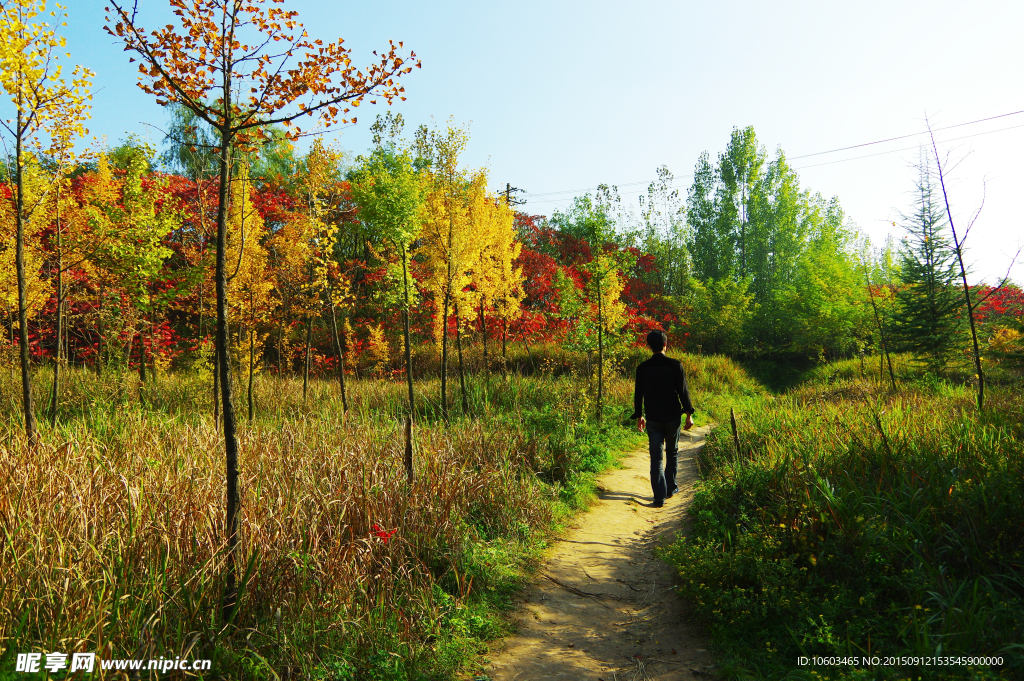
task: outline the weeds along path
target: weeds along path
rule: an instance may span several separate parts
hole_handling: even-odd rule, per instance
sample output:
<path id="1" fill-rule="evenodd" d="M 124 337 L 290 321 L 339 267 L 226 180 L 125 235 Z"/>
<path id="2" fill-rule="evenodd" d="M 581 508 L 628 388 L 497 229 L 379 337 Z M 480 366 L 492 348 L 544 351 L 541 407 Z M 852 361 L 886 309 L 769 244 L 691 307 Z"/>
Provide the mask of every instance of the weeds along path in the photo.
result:
<path id="1" fill-rule="evenodd" d="M 549 553 L 533 584 L 525 589 L 517 616 L 519 621 L 518 634 L 492 645 L 487 678 L 502 681 L 562 678 L 613 681 L 637 679 L 687 679 L 713 674 L 713 663 L 698 629 L 686 623 L 683 605 L 676 592 L 673 569 L 655 557 L 654 548 L 670 541 L 682 526 L 698 474 L 693 455 L 702 446 L 709 427 L 695 428 L 680 438 L 678 484 L 680 492 L 665 502 L 664 508 L 653 508 L 649 476 L 649 456 L 645 448 L 631 453 L 623 460 L 624 468 L 611 471 L 598 479 L 599 498 Z"/>

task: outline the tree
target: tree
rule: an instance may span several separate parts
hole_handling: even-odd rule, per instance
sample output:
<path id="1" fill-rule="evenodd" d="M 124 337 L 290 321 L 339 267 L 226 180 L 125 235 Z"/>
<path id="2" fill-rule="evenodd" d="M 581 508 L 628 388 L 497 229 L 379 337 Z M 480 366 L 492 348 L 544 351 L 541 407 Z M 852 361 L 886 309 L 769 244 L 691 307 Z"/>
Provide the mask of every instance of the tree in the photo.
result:
<path id="1" fill-rule="evenodd" d="M 306 331 L 303 368 L 303 401 L 306 401 L 310 363 L 310 350 L 313 325 L 323 307 L 324 296 L 331 313 L 333 336 L 338 354 L 338 373 L 343 405 L 343 419 L 347 408 L 344 379 L 344 358 L 337 332 L 336 309 L 342 298 L 336 289 L 342 285 L 338 278 L 334 251 L 338 236 L 339 226 L 332 216 L 341 200 L 343 182 L 341 164 L 344 155 L 342 151 L 327 145 L 317 138 L 300 166 L 297 191 L 300 206 L 299 217 L 291 239 L 274 239 L 282 248 L 291 250 L 290 283 L 294 289 L 292 297 L 304 314 Z"/>
<path id="2" fill-rule="evenodd" d="M 15 207 L 9 187 L 4 187 L 4 199 L 0 204 L 0 272 L 0 295 L 6 314 L 11 346 L 15 344 L 15 333 L 19 331 L 20 319 L 19 299 L 21 294 L 16 265 L 16 226 Z M 25 316 L 26 321 L 38 315 L 52 294 L 52 283 L 41 275 L 44 262 L 44 252 L 34 231 L 28 229 L 23 241 Z M 30 206 L 38 203 L 37 194 L 45 188 L 46 179 L 33 156 L 27 160 L 22 176 L 24 202 Z"/>
<path id="3" fill-rule="evenodd" d="M 503 325 L 503 358 L 505 354 L 505 339 L 508 324 L 521 316 L 521 303 L 525 295 L 522 268 L 515 263 L 521 252 L 522 245 L 517 239 L 514 227 L 515 215 L 507 195 L 503 202 L 488 193 L 483 196 L 478 211 L 479 220 L 477 228 L 482 245 L 477 262 L 473 266 L 475 286 L 474 295 L 477 302 L 475 306 L 483 337 L 485 370 L 487 363 L 487 347 L 488 329 L 486 316 L 488 308 Z"/>
<path id="4" fill-rule="evenodd" d="M 589 290 L 592 307 L 596 307 L 596 324 L 598 339 L 598 393 L 596 409 L 597 421 L 602 419 L 604 402 L 605 350 L 607 334 L 618 334 L 625 320 L 625 308 L 620 299 L 623 286 L 619 271 L 622 267 L 621 259 L 608 254 L 602 253 L 593 259 L 587 268 L 590 275 Z"/>
<path id="5" fill-rule="evenodd" d="M 175 296 L 175 291 L 158 285 L 165 262 L 173 252 L 162 243 L 178 223 L 178 215 L 165 178 L 148 172 L 155 154 L 153 147 L 135 137 L 119 148 L 122 168 L 116 177 L 111 166 L 112 154 L 105 154 L 98 160 L 96 181 L 101 187 L 93 196 L 93 232 L 99 244 L 90 258 L 121 292 L 137 313 L 137 324 L 132 325 L 128 353 L 137 340 L 140 379 L 145 382 L 148 359 L 156 359 L 154 336 L 157 312 Z M 146 353 L 147 329 L 149 338 L 150 358 Z M 145 324 L 142 317 L 149 317 Z"/>
<path id="6" fill-rule="evenodd" d="M 56 303 L 56 326 L 55 333 L 56 343 L 51 390 L 50 412 L 51 426 L 56 424 L 61 364 L 66 361 L 67 344 L 63 342 L 66 332 L 64 325 L 67 289 L 64 283 L 64 275 L 71 269 L 81 267 L 100 246 L 100 242 L 90 228 L 86 213 L 72 194 L 70 178 L 66 176 L 76 159 L 74 151 L 67 143 L 54 150 L 51 172 L 56 176 L 52 203 L 53 221 L 53 231 L 50 237 L 50 246 Z"/>
<path id="7" fill-rule="evenodd" d="M 733 247 L 729 233 L 722 233 L 720 229 L 723 223 L 717 216 L 718 211 L 713 193 L 716 181 L 716 173 L 710 162 L 708 153 L 703 151 L 698 160 L 694 173 L 694 179 L 687 196 L 687 221 L 691 231 L 691 241 L 690 250 L 693 260 L 693 274 L 696 279 L 702 281 L 723 279 L 733 273 Z"/>
<path id="8" fill-rule="evenodd" d="M 13 166 L 7 175 L 14 180 L 14 191 L 11 199 L 16 226 L 15 245 L 15 260 L 18 294 L 19 349 L 23 394 L 23 405 L 27 440 L 34 448 L 39 439 L 32 397 L 27 326 L 28 318 L 28 276 L 26 272 L 25 238 L 34 213 L 52 187 L 51 180 L 32 202 L 26 201 L 24 172 L 31 155 L 70 148 L 70 141 L 85 134 L 84 122 L 88 116 L 92 72 L 80 66 L 75 66 L 70 84 L 65 80 L 61 63 L 65 42 L 48 23 L 34 21 L 46 11 L 46 0 L 8 0 L 0 10 L 0 85 L 13 104 L 15 116 L 0 123 L 14 142 Z M 50 14 L 59 20 L 67 16 L 62 9 Z"/>
<path id="9" fill-rule="evenodd" d="M 449 125 L 444 133 L 422 127 L 417 133 L 417 153 L 429 165 L 420 248 L 416 251 L 422 256 L 427 274 L 423 284 L 432 293 L 437 312 L 434 327 L 435 340 L 441 347 L 441 407 L 444 418 L 448 421 L 447 388 L 448 338 L 448 321 L 454 307 L 458 334 L 457 296 L 470 282 L 468 269 L 479 247 L 473 233 L 468 210 L 469 186 L 473 183 L 484 185 L 487 179 L 479 173 L 472 177 L 459 168 L 459 158 L 468 143 L 468 132 Z M 463 377 L 463 407 L 468 410 Z"/>
<path id="10" fill-rule="evenodd" d="M 961 301 L 955 288 L 956 272 L 955 254 L 949 240 L 947 218 L 936 194 L 934 173 L 930 164 L 923 156 L 918 166 L 914 213 L 902 216 L 906 233 L 900 251 L 901 268 L 900 279 L 901 286 L 896 295 L 896 309 L 892 322 L 894 338 L 901 349 L 916 353 L 930 370 L 937 371 L 944 368 L 961 339 Z"/>
<path id="11" fill-rule="evenodd" d="M 625 318 L 624 308 L 619 300 L 623 287 L 619 272 L 631 266 L 629 252 L 617 250 L 614 209 L 618 202 L 617 190 L 603 185 L 598 188 L 597 196 L 592 201 L 589 194 L 577 198 L 571 208 L 563 213 L 556 211 L 551 221 L 560 226 L 562 230 L 589 243 L 591 252 L 587 253 L 581 269 L 589 275 L 585 287 L 589 305 L 590 329 L 596 332 L 596 347 L 598 355 L 598 395 L 596 407 L 597 420 L 603 416 L 605 346 L 608 332 L 617 333 Z M 571 301 L 571 296 L 566 296 L 566 302 Z"/>
<path id="12" fill-rule="evenodd" d="M 678 189 L 671 188 L 675 178 L 666 166 L 661 166 L 657 171 L 658 179 L 649 185 L 646 197 L 641 195 L 641 215 L 644 231 L 642 235 L 643 252 L 653 255 L 656 265 L 652 272 L 658 279 L 665 294 L 672 296 L 683 296 L 686 292 L 692 266 L 687 243 L 690 239 L 689 228 L 686 222 L 686 209 Z"/>
<path id="13" fill-rule="evenodd" d="M 263 220 L 252 201 L 248 168 L 243 165 L 233 183 L 228 218 L 227 258 L 229 264 L 228 291 L 233 302 L 232 307 L 239 331 L 239 343 L 247 342 L 247 395 L 248 417 L 250 423 L 254 417 L 253 384 L 257 369 L 256 346 L 262 347 L 266 334 L 262 334 L 258 324 L 266 321 L 276 302 L 273 295 L 274 287 L 268 264 L 268 255 L 264 244 L 267 236 Z"/>
<path id="14" fill-rule="evenodd" d="M 792 280 L 764 305 L 773 305 L 785 344 L 775 341 L 785 350 L 821 360 L 830 354 L 845 354 L 853 351 L 856 335 L 868 324 L 864 295 L 851 247 L 852 235 L 844 221 L 844 214 L 836 198 L 826 203 L 819 195 L 815 195 L 806 202 L 804 219 L 808 242 L 797 262 Z"/>
<path id="15" fill-rule="evenodd" d="M 942 162 L 930 123 L 926 120 L 928 127 L 932 150 L 946 214 L 953 239 L 954 252 L 961 280 L 965 308 L 971 334 L 973 357 L 978 383 L 978 394 L 977 401 L 979 413 L 984 409 L 985 377 L 982 364 L 976 320 L 976 308 L 997 291 L 1009 282 L 1009 271 L 1019 255 L 1021 250 L 1015 255 L 1002 282 L 987 292 L 981 300 L 976 301 L 972 299 L 972 292 L 967 280 L 967 272 L 964 263 L 964 244 L 980 212 L 980 207 L 961 236 L 958 236 L 951 211 Z"/>
<path id="16" fill-rule="evenodd" d="M 111 0 L 115 22 L 108 21 L 106 29 L 140 59 L 140 87 L 163 105 L 174 103 L 184 106 L 215 130 L 219 174 L 216 263 L 217 330 L 216 343 L 223 408 L 227 488 L 226 529 L 228 544 L 227 576 L 223 612 L 226 621 L 233 617 L 237 598 L 235 555 L 238 542 L 238 447 L 228 352 L 228 316 L 226 247 L 229 194 L 233 155 L 237 149 L 250 149 L 266 138 L 265 130 L 273 124 L 287 125 L 292 140 L 303 133 L 294 121 L 302 116 L 314 117 L 322 124 L 355 122 L 349 112 L 370 95 L 379 94 L 389 103 L 404 91 L 394 79 L 412 70 L 393 44 L 367 72 L 357 70 L 341 40 L 325 44 L 320 40 L 310 40 L 295 12 L 277 8 L 284 0 L 168 0 L 178 22 L 149 33 L 138 20 L 136 1 L 129 12 L 125 4 Z"/>
<path id="17" fill-rule="evenodd" d="M 413 158 L 407 150 L 399 150 L 392 144 L 387 146 L 378 144 L 369 157 L 359 159 L 360 164 L 350 175 L 352 197 L 358 207 L 360 219 L 371 227 L 390 248 L 392 255 L 401 262 L 401 291 L 399 305 L 402 309 L 405 368 L 408 396 L 407 437 L 405 459 L 407 478 L 411 481 L 413 476 L 412 461 L 412 422 L 415 406 L 411 356 L 410 315 L 413 297 L 409 271 L 409 252 L 419 233 L 423 207 L 423 180 L 414 167 Z"/>
<path id="18" fill-rule="evenodd" d="M 758 145 L 753 126 L 741 129 L 734 126 L 727 149 L 719 156 L 718 170 L 721 179 L 715 201 L 719 207 L 716 229 L 719 234 L 730 239 L 735 245 L 736 276 L 741 279 L 748 276 L 748 242 L 750 215 L 750 205 L 755 186 L 759 182 L 765 153 Z"/>

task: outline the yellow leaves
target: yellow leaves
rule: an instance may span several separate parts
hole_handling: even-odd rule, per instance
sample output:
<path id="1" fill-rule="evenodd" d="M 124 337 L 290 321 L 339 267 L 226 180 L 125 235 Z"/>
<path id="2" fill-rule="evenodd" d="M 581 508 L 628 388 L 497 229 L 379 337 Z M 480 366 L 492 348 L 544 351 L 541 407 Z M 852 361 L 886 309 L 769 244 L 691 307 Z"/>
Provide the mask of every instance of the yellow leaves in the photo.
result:
<path id="1" fill-rule="evenodd" d="M 369 334 L 366 355 L 369 361 L 371 372 L 378 375 L 385 373 L 390 364 L 390 347 L 381 324 L 377 323 L 369 326 Z"/>
<path id="2" fill-rule="evenodd" d="M 57 50 L 65 47 L 65 40 L 47 23 L 32 23 L 32 19 L 45 10 L 45 0 L 9 0 L 0 11 L 0 85 L 20 114 L 19 130 L 8 128 L 12 134 L 26 141 L 38 152 L 56 154 L 71 146 L 72 138 L 84 134 L 83 120 L 87 119 L 90 82 L 93 72 L 76 66 L 70 86 L 64 80 Z"/>
<path id="3" fill-rule="evenodd" d="M 989 343 L 990 350 L 1003 354 L 1014 352 L 1020 352 L 1024 343 L 1024 335 L 1019 330 L 1001 326 L 995 328 Z"/>
<path id="4" fill-rule="evenodd" d="M 248 168 L 243 166 L 232 185 L 229 208 L 226 258 L 228 266 L 228 288 L 233 308 L 250 327 L 258 318 L 265 317 L 274 306 L 273 295 L 274 286 L 270 274 L 267 251 L 263 244 L 266 237 L 266 229 L 262 218 L 251 200 Z"/>
<path id="5" fill-rule="evenodd" d="M 617 333 L 625 322 L 627 317 L 624 303 L 619 299 L 625 284 L 619 272 L 619 264 L 610 255 L 602 254 L 593 259 L 587 267 L 591 275 L 589 285 L 591 297 L 594 307 L 600 307 L 595 312 L 595 320 L 599 311 L 602 318 L 605 331 L 612 333 Z"/>

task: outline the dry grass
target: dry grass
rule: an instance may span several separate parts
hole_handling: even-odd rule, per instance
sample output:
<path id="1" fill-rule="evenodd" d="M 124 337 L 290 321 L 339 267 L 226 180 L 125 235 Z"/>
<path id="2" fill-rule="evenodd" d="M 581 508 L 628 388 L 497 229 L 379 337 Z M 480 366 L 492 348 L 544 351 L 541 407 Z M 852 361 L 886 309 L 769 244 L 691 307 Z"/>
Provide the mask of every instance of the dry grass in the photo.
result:
<path id="1" fill-rule="evenodd" d="M 0 640 L 8 651 L 98 652 L 101 657 L 213 657 L 215 673 L 252 678 L 283 676 L 345 678 L 348 661 L 361 669 L 388 667 L 373 651 L 399 654 L 406 672 L 438 669 L 437 643 L 466 632 L 451 625 L 473 591 L 488 588 L 489 573 L 474 556 L 487 541 L 514 550 L 551 521 L 557 488 L 535 473 L 551 463 L 550 433 L 531 414 L 557 404 L 561 422 L 581 427 L 590 408 L 586 389 L 571 379 L 515 378 L 473 382 L 474 419 L 455 418 L 449 428 L 433 419 L 435 400 L 423 399 L 417 436 L 414 483 L 406 483 L 398 423 L 404 384 L 377 380 L 350 381 L 353 408 L 343 426 L 336 383 L 316 380 L 304 408 L 300 381 L 263 376 L 257 383 L 257 418 L 240 429 L 243 590 L 238 618 L 230 627 L 219 619 L 224 551 L 224 462 L 209 410 L 210 386 L 189 375 L 166 376 L 140 389 L 133 375 L 94 375 L 73 369 L 63 391 L 57 428 L 44 428 L 42 445 L 34 452 L 25 447 L 17 404 L 7 397 L 0 432 Z M 617 378 L 610 399 L 627 403 L 631 384 Z M 6 371 L 0 377 L 5 396 L 17 396 L 20 387 Z M 436 381 L 419 385 L 422 395 L 436 395 Z"/>

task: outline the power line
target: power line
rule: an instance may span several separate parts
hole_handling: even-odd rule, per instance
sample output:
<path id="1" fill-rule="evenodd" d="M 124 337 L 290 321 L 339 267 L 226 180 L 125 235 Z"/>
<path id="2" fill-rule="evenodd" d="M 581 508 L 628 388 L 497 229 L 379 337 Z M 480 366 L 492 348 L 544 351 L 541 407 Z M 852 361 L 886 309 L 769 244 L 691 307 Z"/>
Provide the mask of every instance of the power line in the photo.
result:
<path id="1" fill-rule="evenodd" d="M 534 194 L 530 193 L 525 194 L 524 199 L 538 203 L 556 203 L 572 200 L 572 196 L 558 199 L 542 198 L 568 194 L 578 194 L 582 192 L 595 191 L 597 187 L 587 187 L 578 189 L 554 191 Z M 795 160 L 863 147 L 927 134 L 928 130 L 916 133 L 905 135 L 819 152 L 789 158 L 788 160 Z M 794 170 L 799 170 L 905 151 L 918 147 L 914 146 L 889 150 L 881 152 L 794 168 Z M 934 129 L 933 133 L 1024 113 L 1024 110 L 1021 110 Z M 941 141 L 945 143 L 1021 128 L 1024 124 L 982 132 Z M 650 185 L 651 180 L 613 185 L 618 188 L 622 188 L 640 185 Z M 667 189 L 684 189 L 684 185 L 673 185 Z"/>
<path id="2" fill-rule="evenodd" d="M 919 144 L 915 146 L 907 147 L 854 157 L 794 168 L 794 170 L 799 170 L 855 160 L 919 148 Z M 1024 123 L 1023 125 L 1012 126 L 1000 129 L 982 132 L 942 141 L 944 143 L 952 142 L 961 140 L 985 135 L 1024 127 Z M 953 128 L 958 126 L 949 126 Z"/>
<path id="3" fill-rule="evenodd" d="M 929 130 L 919 132 L 850 146 L 793 157 L 789 160 L 795 160 L 842 151 L 879 144 L 892 141 L 928 134 Z M 997 119 L 1018 114 L 1024 113 L 1024 109 L 999 115 L 976 120 L 935 129 L 931 132 L 937 132 Z"/>

